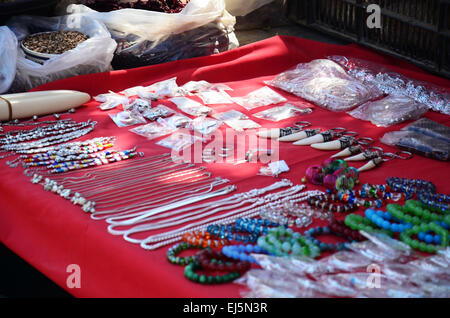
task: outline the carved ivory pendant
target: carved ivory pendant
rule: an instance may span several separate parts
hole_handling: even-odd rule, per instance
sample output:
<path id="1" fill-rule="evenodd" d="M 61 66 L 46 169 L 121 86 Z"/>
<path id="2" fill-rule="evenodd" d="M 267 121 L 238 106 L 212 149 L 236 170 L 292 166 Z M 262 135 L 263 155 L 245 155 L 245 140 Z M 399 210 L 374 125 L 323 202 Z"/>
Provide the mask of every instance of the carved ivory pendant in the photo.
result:
<path id="1" fill-rule="evenodd" d="M 365 151 L 361 153 L 354 156 L 343 159 L 346 161 L 362 161 L 376 158 L 381 156 L 380 152 L 378 151 Z"/>
<path id="2" fill-rule="evenodd" d="M 286 128 L 282 128 L 264 129 L 257 132 L 257 135 L 262 138 L 266 138 L 275 139 L 280 137 L 289 136 L 300 131 L 300 129 L 298 128 L 292 127 L 288 127 Z"/>
<path id="3" fill-rule="evenodd" d="M 307 129 L 302 131 L 300 131 L 289 135 L 283 136 L 279 136 L 281 137 L 277 140 L 283 142 L 288 142 L 300 140 L 313 136 L 319 133 L 320 130 L 318 129 Z"/>
<path id="4" fill-rule="evenodd" d="M 295 145 L 309 145 L 319 143 L 327 142 L 332 140 L 333 136 L 332 132 L 328 131 L 326 131 L 326 132 L 318 134 L 315 135 L 301 140 L 299 140 L 293 143 Z"/>
<path id="5" fill-rule="evenodd" d="M 331 157 L 331 158 L 340 157 L 344 157 L 352 155 L 354 155 L 361 152 L 362 151 L 362 147 L 361 145 L 357 145 L 355 146 L 351 146 L 346 148 L 340 152 L 332 156 Z"/>
<path id="6" fill-rule="evenodd" d="M 337 140 L 327 142 L 312 144 L 311 147 L 321 150 L 336 150 L 343 149 L 348 147 L 353 143 L 355 139 L 352 137 L 342 137 Z"/>
<path id="7" fill-rule="evenodd" d="M 357 169 L 359 173 L 360 172 L 367 171 L 372 169 L 376 167 L 382 163 L 382 159 L 379 157 L 378 157 L 371 160 L 367 163 L 361 167 Z"/>

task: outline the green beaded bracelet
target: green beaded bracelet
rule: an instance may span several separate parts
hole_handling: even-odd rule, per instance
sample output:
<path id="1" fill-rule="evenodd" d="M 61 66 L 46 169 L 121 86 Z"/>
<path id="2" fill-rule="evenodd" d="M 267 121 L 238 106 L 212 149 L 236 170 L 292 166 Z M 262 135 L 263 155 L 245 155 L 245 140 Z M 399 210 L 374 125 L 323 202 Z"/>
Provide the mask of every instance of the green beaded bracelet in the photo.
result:
<path id="1" fill-rule="evenodd" d="M 232 281 L 240 277 L 240 273 L 236 271 L 223 275 L 202 275 L 195 273 L 195 270 L 201 269 L 201 265 L 196 261 L 189 264 L 185 267 L 184 274 L 186 278 L 194 282 L 204 284 L 218 284 L 227 283 Z"/>
<path id="2" fill-rule="evenodd" d="M 177 255 L 183 251 L 185 250 L 192 249 L 204 249 L 204 247 L 187 243 L 178 243 L 171 247 L 167 252 L 167 258 L 170 263 L 183 266 L 187 265 L 191 263 L 196 259 L 196 255 L 184 257 L 178 257 Z"/>
<path id="3" fill-rule="evenodd" d="M 412 239 L 411 236 L 415 234 L 417 235 L 421 232 L 425 232 L 432 231 L 441 236 L 441 242 L 439 246 L 447 247 L 449 242 L 448 239 L 449 232 L 440 226 L 433 222 L 427 224 L 425 223 L 420 225 L 416 225 L 411 228 L 404 231 L 400 234 L 400 238 L 403 242 L 407 244 L 413 248 L 418 249 L 423 252 L 436 253 L 437 249 L 435 245 L 422 242 L 416 239 Z"/>
<path id="4" fill-rule="evenodd" d="M 267 235 L 259 237 L 257 242 L 259 247 L 269 252 L 269 254 L 280 256 L 301 256 L 299 255 L 308 256 L 314 258 L 319 256 L 321 252 L 319 247 L 315 245 L 311 239 L 303 236 L 297 232 L 293 232 L 291 228 L 279 227 L 278 228 L 274 228 L 268 231 Z"/>
<path id="5" fill-rule="evenodd" d="M 430 212 L 429 208 L 423 204 L 419 201 L 413 200 L 408 200 L 405 202 L 404 209 L 407 212 L 409 212 L 422 219 L 422 221 L 430 222 L 431 221 L 438 221 L 448 223 L 446 224 L 450 226 L 449 219 L 449 215 L 444 215 L 436 213 Z"/>
<path id="6" fill-rule="evenodd" d="M 376 228 L 374 223 L 372 223 L 369 219 L 357 214 L 348 214 L 345 219 L 345 221 L 344 221 L 347 226 L 353 230 L 363 231 L 368 232 L 375 232 L 387 234 L 387 235 L 392 236 L 394 232 L 383 229 Z"/>

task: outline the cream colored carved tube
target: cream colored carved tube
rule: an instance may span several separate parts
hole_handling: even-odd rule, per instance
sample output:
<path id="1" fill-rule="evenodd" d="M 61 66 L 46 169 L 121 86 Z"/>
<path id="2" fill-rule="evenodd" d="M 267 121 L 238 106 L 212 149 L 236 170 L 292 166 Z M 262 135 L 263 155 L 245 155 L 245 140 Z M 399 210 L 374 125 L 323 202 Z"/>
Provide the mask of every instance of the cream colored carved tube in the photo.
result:
<path id="1" fill-rule="evenodd" d="M 361 145 L 357 145 L 355 146 L 351 146 L 346 148 L 340 152 L 330 157 L 333 158 L 340 157 L 344 157 L 352 155 L 354 155 L 361 152 L 362 151 L 362 147 Z"/>
<path id="2" fill-rule="evenodd" d="M 14 94 L 0 95 L 0 121 L 8 121 L 14 119 L 30 118 L 36 115 L 38 116 L 64 112 L 82 105 L 90 100 L 90 95 L 82 92 L 69 90 L 52 90 L 48 91 L 31 92 Z"/>

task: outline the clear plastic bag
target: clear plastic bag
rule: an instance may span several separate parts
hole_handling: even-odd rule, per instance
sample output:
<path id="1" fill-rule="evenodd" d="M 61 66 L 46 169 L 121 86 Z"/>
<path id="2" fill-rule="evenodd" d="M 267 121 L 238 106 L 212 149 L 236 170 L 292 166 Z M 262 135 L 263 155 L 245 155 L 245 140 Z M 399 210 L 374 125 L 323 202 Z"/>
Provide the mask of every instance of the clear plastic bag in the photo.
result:
<path id="1" fill-rule="evenodd" d="M 123 105 L 123 109 L 125 110 L 139 112 L 137 113 L 143 114 L 150 109 L 151 109 L 151 101 L 139 98 L 135 98 L 129 105 Z"/>
<path id="2" fill-rule="evenodd" d="M 185 127 L 203 135 L 208 135 L 212 133 L 219 128 L 222 124 L 223 123 L 215 119 L 206 117 L 207 116 L 200 116 L 189 122 Z"/>
<path id="3" fill-rule="evenodd" d="M 130 132 L 143 136 L 150 140 L 166 135 L 173 133 L 176 129 L 168 126 L 159 122 L 154 122 L 144 125 L 143 125 L 130 129 Z"/>
<path id="4" fill-rule="evenodd" d="M 450 115 L 450 95 L 449 91 L 438 86 L 409 78 L 393 71 L 389 68 L 375 63 L 355 58 L 348 58 L 344 56 L 330 56 L 329 58 L 342 66 L 347 70 L 349 74 L 366 84 L 375 86 L 386 94 L 405 95 L 412 98 L 418 102 L 426 105 L 431 109 Z"/>
<path id="5" fill-rule="evenodd" d="M 385 127 L 404 122 L 404 121 L 417 119 L 428 111 L 428 107 L 425 105 L 417 102 L 409 97 L 402 95 L 391 95 L 379 100 L 366 103 L 347 113 L 354 117 L 362 120 L 369 121 L 373 124 L 379 127 Z"/>
<path id="6" fill-rule="evenodd" d="M 335 111 L 347 111 L 363 103 L 381 96 L 382 92 L 374 86 L 364 84 L 347 74 L 343 68 L 336 63 L 332 61 L 324 59 L 319 59 L 306 63 L 300 63 L 294 68 L 282 73 L 277 76 L 271 81 L 265 83 L 294 94 L 325 108 Z"/>
<path id="7" fill-rule="evenodd" d="M 431 137 L 414 131 L 403 130 L 401 131 L 396 131 L 385 133 L 381 139 L 380 137 L 380 142 L 391 146 L 395 146 L 403 150 L 409 151 L 413 153 L 438 160 L 447 161 L 450 159 L 450 143 L 443 141 L 443 140 Z"/>
<path id="8" fill-rule="evenodd" d="M 261 126 L 255 122 L 251 120 L 244 114 L 238 111 L 234 110 L 231 110 L 226 112 L 213 114 L 212 117 L 224 122 L 229 126 L 235 130 L 238 131 L 242 131 L 246 129 L 260 128 Z"/>
<path id="9" fill-rule="evenodd" d="M 158 119 L 159 118 L 165 118 L 169 117 L 174 114 L 175 114 L 175 111 L 168 107 L 164 105 L 159 105 L 155 107 L 147 110 L 143 113 L 144 117 L 152 121 L 154 121 Z"/>
<path id="10" fill-rule="evenodd" d="M 276 104 L 287 101 L 287 99 L 270 88 L 266 86 L 251 92 L 245 96 L 241 97 L 233 97 L 232 100 L 236 103 L 242 106 L 248 110 L 251 110 L 255 108 L 260 107 L 267 106 L 272 104 Z"/>
<path id="11" fill-rule="evenodd" d="M 173 134 L 157 142 L 156 144 L 173 150 L 174 151 L 181 151 L 189 147 L 198 141 L 203 141 L 203 139 L 197 136 L 194 136 L 186 133 L 180 132 L 174 132 Z"/>
<path id="12" fill-rule="evenodd" d="M 205 104 L 229 104 L 233 103 L 230 96 L 225 92 L 223 91 L 216 91 L 212 90 L 210 91 L 206 91 L 200 92 L 196 94 L 203 102 Z"/>
<path id="13" fill-rule="evenodd" d="M 129 105 L 129 98 L 126 96 L 118 94 L 114 92 L 110 91 L 109 93 L 106 93 L 98 95 L 94 97 L 95 100 L 101 103 L 98 107 L 102 110 L 109 110 L 121 105 L 125 108 Z"/>
<path id="14" fill-rule="evenodd" d="M 111 61 L 113 57 L 113 53 L 117 45 L 103 23 L 94 19 L 84 16 L 71 16 L 52 17 L 20 16 L 13 17 L 9 22 L 8 25 L 15 34 L 20 42 L 28 35 L 34 33 L 50 31 L 78 31 L 88 36 L 87 40 L 81 43 L 76 48 L 50 58 L 42 64 L 27 59 L 23 50 L 18 49 L 17 67 L 17 71 L 15 79 L 11 88 L 15 91 L 25 91 L 42 84 L 77 75 L 109 71 L 111 68 Z"/>
<path id="15" fill-rule="evenodd" d="M 0 94 L 8 91 L 15 77 L 16 72 L 17 52 L 17 39 L 14 33 L 6 26 L 0 26 Z"/>
<path id="16" fill-rule="evenodd" d="M 125 9 L 108 12 L 98 12 L 83 5 L 70 5 L 66 10 L 75 14 L 91 17 L 103 22 L 111 32 L 118 45 L 113 62 L 113 66 L 116 70 L 156 64 L 199 56 L 203 56 L 225 51 L 239 45 L 233 30 L 236 19 L 226 11 L 223 0 L 190 0 L 180 13 L 165 13 L 147 10 L 131 9 Z"/>
<path id="17" fill-rule="evenodd" d="M 109 115 L 114 122 L 115 122 L 118 127 L 125 127 L 140 124 L 146 123 L 145 119 L 140 113 L 132 111 L 124 111 L 114 114 L 109 114 Z"/>
<path id="18" fill-rule="evenodd" d="M 175 113 L 173 116 L 166 118 L 158 118 L 158 121 L 163 124 L 169 127 L 176 128 L 174 129 L 182 128 L 186 128 L 192 120 L 188 117 L 179 113 Z"/>
<path id="19" fill-rule="evenodd" d="M 300 115 L 309 114 L 313 111 L 312 108 L 306 107 L 298 107 L 289 103 L 282 106 L 270 108 L 270 109 L 253 114 L 254 117 L 258 118 L 277 122 L 286 119 Z"/>
<path id="20" fill-rule="evenodd" d="M 440 139 L 445 142 L 450 143 L 450 127 L 444 125 L 436 122 L 427 118 L 422 118 L 402 128 L 402 130 L 414 131 L 434 138 Z"/>
<path id="21" fill-rule="evenodd" d="M 174 97 L 169 99 L 172 102 L 177 105 L 178 109 L 188 114 L 193 116 L 197 116 L 208 115 L 212 110 L 212 109 L 208 107 L 203 105 L 200 103 L 189 98 L 183 97 Z"/>
<path id="22" fill-rule="evenodd" d="M 180 93 L 183 95 L 187 95 L 195 93 L 210 91 L 219 91 L 232 90 L 230 87 L 224 84 L 218 83 L 220 84 L 212 84 L 206 81 L 202 80 L 200 81 L 190 81 L 186 83 L 180 87 Z"/>

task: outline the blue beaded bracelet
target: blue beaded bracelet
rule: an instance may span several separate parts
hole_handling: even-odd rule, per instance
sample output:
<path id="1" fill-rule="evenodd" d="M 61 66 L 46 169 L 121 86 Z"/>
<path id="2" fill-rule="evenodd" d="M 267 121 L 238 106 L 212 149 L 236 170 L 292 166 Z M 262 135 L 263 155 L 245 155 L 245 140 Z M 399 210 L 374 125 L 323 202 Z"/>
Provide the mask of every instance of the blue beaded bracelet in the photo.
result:
<path id="1" fill-rule="evenodd" d="M 231 241 L 235 241 L 247 243 L 252 242 L 252 243 L 256 242 L 259 236 L 254 233 L 242 234 L 236 233 L 241 231 L 236 226 L 232 225 L 209 225 L 206 230 L 213 236 L 217 237 Z"/>
<path id="2" fill-rule="evenodd" d="M 382 229 L 394 232 L 402 232 L 407 229 L 412 228 L 413 224 L 404 222 L 396 219 L 388 212 L 379 211 L 381 210 L 376 211 L 372 209 L 367 209 L 365 212 L 365 217 Z"/>
<path id="3" fill-rule="evenodd" d="M 339 250 L 337 251 L 346 250 L 347 248 L 348 242 L 340 243 L 326 243 L 322 242 L 315 238 L 315 236 L 320 235 L 327 235 L 332 234 L 338 236 L 343 237 L 342 234 L 334 232 L 330 228 L 326 226 L 322 227 L 318 226 L 320 227 L 311 228 L 304 232 L 304 235 L 312 240 L 313 243 L 319 247 L 321 251 L 332 251 Z M 347 241 L 353 242 L 353 238 L 346 237 Z"/>
<path id="4" fill-rule="evenodd" d="M 277 227 L 280 225 L 279 224 L 266 219 L 250 219 L 240 218 L 236 220 L 236 227 L 237 231 L 242 231 L 255 234 L 259 236 L 261 235 L 265 235 L 267 234 L 270 227 Z"/>
<path id="5" fill-rule="evenodd" d="M 427 243 L 430 244 L 434 243 L 438 245 L 441 244 L 441 238 L 439 234 L 434 235 L 429 232 L 420 232 L 418 235 L 418 239 Z M 450 233 L 449 235 L 449 240 L 450 238 Z"/>
<path id="6" fill-rule="evenodd" d="M 267 251 L 266 251 L 257 245 L 254 245 L 249 244 L 245 245 L 232 245 L 224 246 L 222 249 L 222 253 L 228 257 L 239 260 L 244 261 L 252 262 L 257 264 L 257 262 L 251 254 L 250 256 L 251 253 L 258 254 L 267 254 Z"/>

